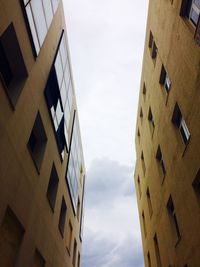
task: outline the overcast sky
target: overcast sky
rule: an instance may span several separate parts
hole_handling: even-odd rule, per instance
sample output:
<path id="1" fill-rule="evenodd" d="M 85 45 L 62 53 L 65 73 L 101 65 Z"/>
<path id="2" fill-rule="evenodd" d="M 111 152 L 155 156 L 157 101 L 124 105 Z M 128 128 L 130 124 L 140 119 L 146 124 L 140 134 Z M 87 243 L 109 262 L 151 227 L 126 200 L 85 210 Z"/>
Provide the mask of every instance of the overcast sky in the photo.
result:
<path id="1" fill-rule="evenodd" d="M 146 23 L 148 0 L 63 0 L 65 9 L 69 44 L 79 115 L 86 168 L 87 172 L 86 191 L 85 222 L 82 263 L 82 267 L 143 267 L 143 258 L 137 206 L 133 178 L 133 174 L 135 161 L 134 140 L 137 106 L 140 82 Z"/>

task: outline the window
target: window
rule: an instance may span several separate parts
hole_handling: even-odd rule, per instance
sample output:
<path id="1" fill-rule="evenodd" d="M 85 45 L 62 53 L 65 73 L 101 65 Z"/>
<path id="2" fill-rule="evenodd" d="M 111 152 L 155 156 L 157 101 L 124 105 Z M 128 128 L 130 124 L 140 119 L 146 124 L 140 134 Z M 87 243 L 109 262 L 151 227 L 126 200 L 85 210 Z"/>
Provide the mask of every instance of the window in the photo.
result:
<path id="1" fill-rule="evenodd" d="M 182 118 L 182 114 L 179 107 L 177 103 L 176 102 L 175 107 L 173 113 L 172 120 L 173 124 L 178 128 L 183 141 L 185 145 L 187 145 L 189 141 L 190 137 L 190 133 L 187 126 L 185 121 L 183 117 Z"/>
<path id="2" fill-rule="evenodd" d="M 73 126 L 71 142 L 70 146 L 70 150 L 68 160 L 66 173 L 66 177 L 65 177 L 68 187 L 70 195 L 72 201 L 72 205 L 75 215 L 77 211 L 78 192 L 78 188 L 80 180 L 81 173 L 82 159 L 82 148 L 80 140 L 80 133 L 78 119 L 76 112 L 75 111 Z"/>
<path id="3" fill-rule="evenodd" d="M 36 248 L 34 256 L 34 260 L 33 267 L 44 267 L 45 265 L 45 260 L 44 259 L 38 250 Z"/>
<path id="4" fill-rule="evenodd" d="M 143 118 L 143 114 L 142 107 L 140 109 L 140 118 L 142 119 Z"/>
<path id="5" fill-rule="evenodd" d="M 160 76 L 160 84 L 164 86 L 165 90 L 167 93 L 168 95 L 171 86 L 171 82 L 167 72 L 166 71 L 163 65 L 162 66 Z"/>
<path id="6" fill-rule="evenodd" d="M 47 193 L 47 197 L 50 205 L 53 211 L 54 211 L 55 204 L 56 200 L 57 191 L 58 189 L 58 185 L 59 181 L 56 169 L 54 163 L 51 170 L 51 172 L 48 186 Z"/>
<path id="7" fill-rule="evenodd" d="M 80 216 L 80 199 L 78 197 L 77 210 L 77 218 L 79 222 Z"/>
<path id="8" fill-rule="evenodd" d="M 73 256 L 72 263 L 74 267 L 76 265 L 76 261 L 77 247 L 77 243 L 75 239 L 74 238 L 74 243 L 73 252 Z"/>
<path id="9" fill-rule="evenodd" d="M 78 262 L 77 267 L 80 267 L 80 252 L 78 252 Z"/>
<path id="10" fill-rule="evenodd" d="M 156 155 L 156 159 L 158 160 L 160 167 L 160 168 L 162 172 L 162 177 L 164 178 L 166 174 L 165 164 L 164 163 L 163 157 L 160 146 L 159 144 L 158 147 Z"/>
<path id="11" fill-rule="evenodd" d="M 141 189 L 140 178 L 139 175 L 137 180 L 138 188 L 139 196 L 141 199 L 141 193 L 142 195 Z"/>
<path id="12" fill-rule="evenodd" d="M 155 60 L 157 56 L 157 52 L 158 50 L 152 33 L 150 30 L 149 42 L 149 46 L 151 54 L 152 59 L 154 59 Z"/>
<path id="13" fill-rule="evenodd" d="M 3 220 L 3 221 L 0 227 L 0 247 L 1 253 L 0 262 L 0 266 L 13 266 L 17 265 L 16 260 L 17 260 L 17 256 L 19 252 L 20 247 L 23 237 L 24 233 L 24 229 L 23 227 L 11 209 L 8 207 L 6 210 Z"/>
<path id="14" fill-rule="evenodd" d="M 153 266 L 151 264 L 151 259 L 149 251 L 147 254 L 148 267 L 149 267 Z"/>
<path id="15" fill-rule="evenodd" d="M 170 219 L 172 226 L 173 229 L 172 229 L 176 236 L 175 240 L 176 244 L 177 242 L 181 237 L 181 236 L 178 224 L 175 210 L 172 198 L 170 195 L 168 202 L 167 203 L 167 207 L 170 218 Z"/>
<path id="16" fill-rule="evenodd" d="M 199 169 L 192 184 L 195 191 L 196 192 L 198 197 L 200 197 L 200 169 Z"/>
<path id="17" fill-rule="evenodd" d="M 50 72 L 45 89 L 45 95 L 53 126 L 57 143 L 58 148 L 62 161 L 64 158 L 64 148 L 69 149 L 68 142 L 69 138 L 68 134 L 72 108 L 73 95 L 73 91 L 71 77 L 70 73 L 68 56 L 67 51 L 67 47 L 64 30 L 61 35 L 56 56 L 55 55 L 55 60 Z"/>
<path id="18" fill-rule="evenodd" d="M 32 45 L 34 54 L 36 56 L 38 55 L 43 44 L 49 28 L 53 19 L 53 17 L 56 11 L 58 6 L 59 0 L 31 0 L 29 1 L 22 1 L 22 6 L 24 11 L 26 22 L 27 20 L 28 32 L 29 30 Z"/>
<path id="19" fill-rule="evenodd" d="M 160 253 L 159 244 L 158 243 L 157 234 L 155 234 L 153 239 L 154 243 L 155 252 L 157 264 L 157 267 L 162 267 Z"/>
<path id="20" fill-rule="evenodd" d="M 138 140 L 140 143 L 140 131 L 138 127 L 137 137 L 138 135 Z"/>
<path id="21" fill-rule="evenodd" d="M 146 86 L 144 82 L 143 87 L 142 94 L 143 92 L 144 98 L 146 95 Z"/>
<path id="22" fill-rule="evenodd" d="M 146 228 L 146 224 L 144 212 L 143 210 L 142 215 L 142 219 L 143 225 L 144 235 L 146 238 L 147 233 Z"/>
<path id="23" fill-rule="evenodd" d="M 200 1 L 198 0 L 183 0 L 182 3 L 180 13 L 181 16 L 186 17 L 188 18 L 195 27 L 197 26 L 200 12 Z"/>
<path id="24" fill-rule="evenodd" d="M 6 92 L 13 107 L 15 107 L 22 90 L 28 74 L 23 58 L 22 54 L 14 27 L 13 23 L 11 23 L 0 37 L 0 76 L 2 79 Z"/>
<path id="25" fill-rule="evenodd" d="M 73 230 L 71 222 L 69 220 L 69 225 L 68 240 L 67 249 L 70 255 L 71 252 L 71 249 L 72 235 Z"/>
<path id="26" fill-rule="evenodd" d="M 152 113 L 151 108 L 149 108 L 148 119 L 150 124 L 150 128 L 152 135 L 154 133 L 155 125 Z"/>
<path id="27" fill-rule="evenodd" d="M 147 197 L 147 201 L 148 205 L 150 218 L 152 217 L 153 211 L 152 205 L 151 198 L 149 190 L 149 188 L 147 188 L 147 192 L 146 193 Z"/>
<path id="28" fill-rule="evenodd" d="M 145 175 L 146 169 L 144 158 L 143 151 L 141 154 L 141 162 L 144 175 Z"/>
<path id="29" fill-rule="evenodd" d="M 30 153 L 37 169 L 38 173 L 40 172 L 41 166 L 45 151 L 47 141 L 47 137 L 45 131 L 40 114 L 38 111 L 33 128 L 30 135 L 29 140 L 27 145 Z"/>
<path id="30" fill-rule="evenodd" d="M 66 204 L 63 196 L 62 201 L 60 212 L 59 223 L 59 226 L 58 224 L 60 232 L 63 238 L 64 234 L 65 222 L 66 217 L 66 213 L 67 209 Z"/>

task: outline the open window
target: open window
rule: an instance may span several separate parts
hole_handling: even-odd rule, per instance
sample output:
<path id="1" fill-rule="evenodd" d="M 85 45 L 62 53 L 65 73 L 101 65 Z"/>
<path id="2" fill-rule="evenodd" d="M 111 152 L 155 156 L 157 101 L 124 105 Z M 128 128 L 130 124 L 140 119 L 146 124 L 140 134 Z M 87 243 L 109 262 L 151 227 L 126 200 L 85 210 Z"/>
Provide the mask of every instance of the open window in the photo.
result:
<path id="1" fill-rule="evenodd" d="M 12 22 L 3 33 L 0 37 L 0 76 L 3 82 L 6 92 L 13 107 L 15 107 L 18 99 L 21 93 L 25 83 L 28 73 L 24 61 L 22 54 L 17 37 L 14 26 Z"/>
<path id="2" fill-rule="evenodd" d="M 42 121 L 40 113 L 38 112 L 34 123 L 33 128 L 30 135 L 29 140 L 27 145 L 30 153 L 35 164 L 36 168 L 39 174 L 40 171 L 44 155 L 47 142 L 47 138 L 44 127 Z"/>

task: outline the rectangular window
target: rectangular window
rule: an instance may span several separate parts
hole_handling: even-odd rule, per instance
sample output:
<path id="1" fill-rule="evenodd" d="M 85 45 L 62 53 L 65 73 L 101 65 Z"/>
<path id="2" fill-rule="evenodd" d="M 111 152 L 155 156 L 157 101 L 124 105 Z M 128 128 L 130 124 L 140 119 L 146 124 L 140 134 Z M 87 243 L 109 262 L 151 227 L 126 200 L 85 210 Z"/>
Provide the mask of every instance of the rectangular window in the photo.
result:
<path id="1" fill-rule="evenodd" d="M 38 250 L 36 248 L 34 256 L 34 260 L 33 267 L 45 267 L 45 260 L 44 259 Z"/>
<path id="2" fill-rule="evenodd" d="M 6 92 L 13 107 L 15 107 L 23 88 L 27 77 L 28 77 L 28 73 L 25 65 L 23 57 L 13 23 L 11 23 L 6 29 L 0 37 L 0 78 L 2 79 Z"/>
<path id="3" fill-rule="evenodd" d="M 33 128 L 30 135 L 29 140 L 27 145 L 30 153 L 35 164 L 36 168 L 39 174 L 40 171 L 44 155 L 47 142 L 47 137 L 45 131 L 40 113 L 38 112 L 34 123 Z"/>
<path id="4" fill-rule="evenodd" d="M 69 225 L 68 240 L 67 249 L 70 255 L 71 251 L 71 247 L 72 239 L 72 234 L 73 230 L 71 222 L 69 220 Z"/>
<path id="5" fill-rule="evenodd" d="M 144 159 L 143 151 L 142 150 L 141 157 L 141 163 L 142 165 L 143 173 L 145 176 L 146 171 L 146 167 Z"/>
<path id="6" fill-rule="evenodd" d="M 158 242 L 157 235 L 155 234 L 153 239 L 154 243 L 155 253 L 156 257 L 157 267 L 162 267 L 160 253 L 159 245 Z"/>
<path id="7" fill-rule="evenodd" d="M 164 178 L 166 174 L 166 170 L 164 162 L 163 157 L 160 146 L 159 144 L 158 147 L 156 155 L 156 159 L 158 160 L 161 172 L 162 172 L 162 178 Z"/>
<path id="8" fill-rule="evenodd" d="M 147 201 L 148 205 L 150 218 L 152 217 L 153 211 L 151 199 L 149 188 L 147 188 L 147 192 L 146 193 L 147 197 Z"/>
<path id="9" fill-rule="evenodd" d="M 137 137 L 138 135 L 138 140 L 140 143 L 140 131 L 138 127 Z"/>
<path id="10" fill-rule="evenodd" d="M 165 90 L 167 93 L 168 94 L 170 90 L 171 84 L 171 82 L 168 74 L 165 69 L 163 65 L 162 66 L 160 75 L 160 79 L 159 81 L 161 85 L 164 85 L 162 86 L 166 89 Z"/>
<path id="11" fill-rule="evenodd" d="M 1 253 L 0 262 L 0 266 L 16 266 L 17 264 L 16 259 L 17 261 L 17 256 L 19 252 L 24 233 L 24 229 L 23 227 L 11 209 L 8 207 L 6 210 L 3 220 L 3 221 L 0 227 L 0 247 Z"/>
<path id="12" fill-rule="evenodd" d="M 140 118 L 142 119 L 143 118 L 143 114 L 142 107 L 140 109 Z"/>
<path id="13" fill-rule="evenodd" d="M 143 92 L 144 98 L 146 95 L 146 86 L 144 82 L 143 87 L 142 94 Z"/>
<path id="14" fill-rule="evenodd" d="M 143 225 L 144 235 L 146 238 L 147 233 L 146 228 L 146 222 L 144 212 L 143 210 L 142 215 L 142 219 Z"/>
<path id="15" fill-rule="evenodd" d="M 28 1 L 22 1 L 22 6 L 24 11 L 25 17 L 27 23 L 28 31 L 30 34 L 31 41 L 33 49 L 34 55 L 38 57 L 38 55 L 46 37 L 49 28 L 53 19 L 53 17 L 57 9 L 59 1 L 57 0 L 32 0 Z"/>
<path id="16" fill-rule="evenodd" d="M 47 193 L 47 197 L 50 205 L 53 211 L 54 211 L 54 210 L 56 199 L 57 194 L 58 186 L 59 181 L 57 172 L 54 163 L 51 170 L 51 172 L 48 186 Z"/>
<path id="17" fill-rule="evenodd" d="M 62 161 L 64 158 L 64 149 L 66 148 L 68 152 L 69 144 L 68 146 L 69 136 L 68 134 L 69 130 L 69 126 L 72 110 L 73 92 L 72 85 L 70 86 L 72 78 L 70 74 L 68 54 L 67 49 L 67 45 L 65 37 L 64 30 L 61 35 L 56 56 L 47 81 L 45 89 L 45 95 L 54 130 L 58 148 Z"/>
<path id="18" fill-rule="evenodd" d="M 154 119 L 152 113 L 151 108 L 150 106 L 148 116 L 148 120 L 150 125 L 150 129 L 152 134 L 154 133 L 155 125 Z"/>
<path id="19" fill-rule="evenodd" d="M 155 60 L 157 56 L 157 52 L 158 50 L 152 33 L 150 30 L 149 42 L 149 46 L 151 54 L 152 59 L 154 59 Z"/>
<path id="20" fill-rule="evenodd" d="M 79 222 L 80 216 L 80 199 L 78 197 L 77 210 L 77 219 Z"/>
<path id="21" fill-rule="evenodd" d="M 80 267 L 80 252 L 78 252 L 78 262 L 77 267 Z"/>
<path id="22" fill-rule="evenodd" d="M 73 256 L 72 263 L 74 267 L 76 265 L 76 261 L 77 247 L 77 243 L 75 239 L 74 238 L 74 243 L 73 252 Z"/>
<path id="23" fill-rule="evenodd" d="M 185 145 L 187 145 L 189 141 L 190 137 L 190 133 L 185 121 L 183 117 L 179 107 L 177 103 L 176 102 L 174 109 L 172 119 L 173 124 L 178 128 L 183 141 Z"/>
<path id="24" fill-rule="evenodd" d="M 153 266 L 151 264 L 151 259 L 149 251 L 147 254 L 148 267 L 149 267 Z"/>
<path id="25" fill-rule="evenodd" d="M 64 234 L 65 225 L 66 215 L 67 209 L 66 204 L 63 196 L 62 201 L 60 212 L 59 223 L 59 226 L 58 224 L 60 232 L 63 238 Z"/>
<path id="26" fill-rule="evenodd" d="M 192 184 L 194 189 L 197 194 L 197 195 L 199 198 L 200 200 L 200 169 L 199 169 Z"/>
<path id="27" fill-rule="evenodd" d="M 176 213 L 174 206 L 174 204 L 171 196 L 170 196 L 168 201 L 167 203 L 167 207 L 170 218 L 170 219 L 172 226 L 173 229 L 172 229 L 176 237 L 175 240 L 176 244 L 177 242 L 181 237 L 181 236 L 178 224 Z"/>
<path id="28" fill-rule="evenodd" d="M 66 173 L 66 177 L 65 177 L 68 187 L 72 202 L 72 205 L 75 215 L 77 211 L 78 191 L 78 188 L 80 180 L 80 176 L 82 175 L 81 170 L 82 170 L 81 165 L 82 167 L 82 148 L 80 140 L 80 134 L 78 118 L 76 112 L 74 114 L 74 118 L 73 125 L 71 142 L 68 160 Z"/>
<path id="29" fill-rule="evenodd" d="M 141 189 L 140 178 L 139 175 L 137 180 L 138 188 L 139 196 L 141 199 L 141 193 L 142 195 Z"/>

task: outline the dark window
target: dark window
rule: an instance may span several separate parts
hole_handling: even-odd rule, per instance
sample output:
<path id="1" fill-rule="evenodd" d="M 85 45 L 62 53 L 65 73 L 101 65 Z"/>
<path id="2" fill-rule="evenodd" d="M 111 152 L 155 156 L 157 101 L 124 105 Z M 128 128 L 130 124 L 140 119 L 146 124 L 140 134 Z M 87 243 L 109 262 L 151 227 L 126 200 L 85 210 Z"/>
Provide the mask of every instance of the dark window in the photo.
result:
<path id="1" fill-rule="evenodd" d="M 153 239 L 154 241 L 155 254 L 156 256 L 157 267 L 162 267 L 160 253 L 159 245 L 158 242 L 157 235 L 155 234 Z"/>
<path id="2" fill-rule="evenodd" d="M 149 251 L 147 254 L 148 267 L 149 267 L 153 266 L 151 264 L 151 259 Z"/>
<path id="3" fill-rule="evenodd" d="M 72 234 L 73 230 L 71 222 L 69 220 L 69 228 L 68 237 L 68 241 L 67 248 L 70 255 L 71 252 L 71 248 L 72 238 Z"/>
<path id="4" fill-rule="evenodd" d="M 158 51 L 154 38 L 152 33 L 150 30 L 149 42 L 149 46 L 151 54 L 152 59 L 156 59 L 157 55 L 157 51 Z"/>
<path id="5" fill-rule="evenodd" d="M 153 213 L 153 211 L 151 199 L 149 188 L 147 188 L 147 193 L 146 191 L 147 198 L 147 202 L 148 204 L 150 219 Z"/>
<path id="6" fill-rule="evenodd" d="M 167 204 L 167 208 L 170 216 L 171 223 L 173 228 L 173 232 L 177 233 L 176 234 L 175 242 L 177 242 L 181 237 L 181 236 L 177 220 L 176 212 L 174 206 L 173 201 L 171 196 L 170 196 Z"/>
<path id="7" fill-rule="evenodd" d="M 164 162 L 163 157 L 160 146 L 159 144 L 156 155 L 156 159 L 158 160 L 160 166 L 160 170 L 161 168 L 163 178 L 164 178 L 166 174 L 166 170 Z"/>
<path id="8" fill-rule="evenodd" d="M 146 169 L 146 165 L 145 164 L 143 152 L 141 154 L 141 159 L 142 167 L 144 175 L 145 175 Z"/>
<path id="9" fill-rule="evenodd" d="M 167 93 L 169 93 L 170 88 L 171 86 L 171 82 L 169 78 L 168 74 L 165 69 L 163 65 L 162 66 L 160 75 L 160 79 L 159 81 L 161 85 L 163 85 Z"/>
<path id="10" fill-rule="evenodd" d="M 6 92 L 13 107 L 15 107 L 24 85 L 26 79 L 28 75 L 27 70 L 25 65 L 20 47 L 18 41 L 16 33 L 12 22 L 0 37 L 0 75 L 3 81 Z"/>
<path id="11" fill-rule="evenodd" d="M 190 137 L 190 133 L 187 126 L 185 121 L 183 117 L 179 107 L 177 103 L 176 102 L 174 109 L 172 119 L 173 124 L 178 128 L 183 141 L 186 146 L 189 141 Z"/>
<path id="12" fill-rule="evenodd" d="M 57 193 L 59 180 L 58 177 L 56 169 L 54 163 L 51 170 L 51 172 L 48 186 L 47 193 L 47 197 L 50 205 L 53 211 L 54 211 L 55 204 L 56 200 Z"/>
<path id="13" fill-rule="evenodd" d="M 192 184 L 194 189 L 195 189 L 196 192 L 199 197 L 200 197 L 200 169 L 199 169 Z"/>
<path id="14" fill-rule="evenodd" d="M 146 94 L 146 86 L 144 82 L 143 87 L 143 88 L 142 92 L 145 97 Z"/>
<path id="15" fill-rule="evenodd" d="M 144 235 L 146 238 L 147 233 L 146 228 L 146 222 L 144 212 L 143 210 L 142 215 L 142 219 L 143 225 Z"/>
<path id="16" fill-rule="evenodd" d="M 40 170 L 42 162 L 44 155 L 45 150 L 47 141 L 47 137 L 45 131 L 39 111 L 38 113 L 35 120 L 33 128 L 31 132 L 29 140 L 27 145 L 30 153 L 34 162 L 38 172 L 40 172 Z"/>
<path id="17" fill-rule="evenodd" d="M 78 251 L 78 262 L 77 267 L 80 267 L 80 253 Z"/>
<path id="18" fill-rule="evenodd" d="M 74 267 L 76 265 L 76 261 L 77 247 L 77 243 L 75 239 L 74 238 L 74 242 L 73 253 L 73 257 L 72 262 Z"/>
<path id="19" fill-rule="evenodd" d="M 1 254 L 0 261 L 0 266 L 16 266 L 17 264 L 17 256 L 19 252 L 20 246 L 23 238 L 24 230 L 23 226 L 21 224 L 11 209 L 8 207 L 6 210 L 3 220 L 3 221 L 0 227 L 0 250 Z"/>
<path id="20" fill-rule="evenodd" d="M 187 17 L 192 23 L 195 27 L 197 26 L 200 12 L 200 1 L 198 0 L 183 0 L 181 6 L 180 15 L 183 17 Z"/>
<path id="21" fill-rule="evenodd" d="M 137 182 L 138 184 L 138 188 L 139 196 L 140 198 L 142 193 L 141 190 L 140 177 L 138 176 Z"/>
<path id="22" fill-rule="evenodd" d="M 142 107 L 140 109 L 140 117 L 143 118 L 143 114 Z"/>
<path id="23" fill-rule="evenodd" d="M 66 204 L 64 198 L 62 198 L 62 202 L 60 211 L 59 224 L 59 229 L 62 236 L 63 238 L 64 234 L 65 224 L 66 217 L 66 213 L 67 209 Z"/>
<path id="24" fill-rule="evenodd" d="M 151 109 L 152 108 L 149 108 L 148 119 L 150 123 L 150 128 L 153 135 L 153 133 L 155 128 L 155 124 Z"/>
<path id="25" fill-rule="evenodd" d="M 140 131 L 138 127 L 138 133 L 137 131 L 138 138 L 139 143 L 140 141 Z"/>
<path id="26" fill-rule="evenodd" d="M 44 267 L 45 265 L 45 260 L 44 259 L 38 250 L 36 248 L 34 256 L 34 262 L 33 267 Z"/>

